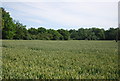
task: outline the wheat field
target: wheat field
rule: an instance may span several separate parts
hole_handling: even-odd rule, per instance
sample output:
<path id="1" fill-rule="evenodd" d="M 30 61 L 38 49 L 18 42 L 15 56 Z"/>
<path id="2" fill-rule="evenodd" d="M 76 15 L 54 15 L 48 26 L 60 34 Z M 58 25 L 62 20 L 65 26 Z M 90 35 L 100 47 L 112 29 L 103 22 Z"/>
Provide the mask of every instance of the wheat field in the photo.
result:
<path id="1" fill-rule="evenodd" d="M 118 77 L 118 44 L 114 41 L 98 41 L 78 40 L 58 41 L 44 40 L 2 40 L 2 78 L 5 79 L 117 79 Z"/>

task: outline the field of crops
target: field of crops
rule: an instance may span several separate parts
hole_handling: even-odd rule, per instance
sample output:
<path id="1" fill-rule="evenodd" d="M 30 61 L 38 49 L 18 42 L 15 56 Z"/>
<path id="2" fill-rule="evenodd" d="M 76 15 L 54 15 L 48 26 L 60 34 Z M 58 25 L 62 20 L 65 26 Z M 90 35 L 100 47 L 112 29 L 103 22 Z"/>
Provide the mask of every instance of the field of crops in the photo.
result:
<path id="1" fill-rule="evenodd" d="M 45 40 L 47 41 L 39 40 L 3 40 L 2 43 L 2 59 L 3 63 L 2 74 L 2 78 L 5 79 L 9 79 L 7 78 L 14 79 L 114 79 L 118 78 L 118 46 L 116 42 L 114 41 L 97 41 L 79 40 L 59 41 L 55 41 Z"/>

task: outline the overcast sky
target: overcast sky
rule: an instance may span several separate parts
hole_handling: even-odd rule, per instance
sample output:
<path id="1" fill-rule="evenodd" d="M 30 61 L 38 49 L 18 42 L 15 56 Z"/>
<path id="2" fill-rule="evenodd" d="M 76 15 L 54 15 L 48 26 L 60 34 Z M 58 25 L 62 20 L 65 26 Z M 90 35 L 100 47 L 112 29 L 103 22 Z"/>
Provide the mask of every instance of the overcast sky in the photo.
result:
<path id="1" fill-rule="evenodd" d="M 13 19 L 18 20 L 22 23 L 28 27 L 26 28 L 34 27 L 38 28 L 39 27 L 44 27 L 48 29 L 50 28 L 57 29 L 63 28 L 64 29 L 77 29 L 82 27 L 85 28 L 97 27 L 107 29 L 111 27 L 118 27 L 118 2 L 112 1 L 114 0 L 109 0 L 109 2 L 105 1 L 107 2 L 97 2 L 93 0 L 92 2 L 88 1 L 84 2 L 76 2 L 71 0 L 71 2 L 62 2 L 64 1 L 58 2 L 53 2 L 55 1 L 47 2 L 11 2 L 2 2 L 2 6 L 9 12 Z"/>

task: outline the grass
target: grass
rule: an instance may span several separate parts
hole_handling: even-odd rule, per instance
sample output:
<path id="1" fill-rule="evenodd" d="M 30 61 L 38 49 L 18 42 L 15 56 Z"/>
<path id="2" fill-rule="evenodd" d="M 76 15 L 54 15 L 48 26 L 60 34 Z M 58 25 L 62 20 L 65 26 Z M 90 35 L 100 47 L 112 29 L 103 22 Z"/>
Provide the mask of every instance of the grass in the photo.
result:
<path id="1" fill-rule="evenodd" d="M 83 40 L 77 41 L 79 40 L 59 41 L 55 41 L 31 40 L 3 40 L 2 43 L 2 56 L 3 66 L 2 77 L 4 79 L 117 79 L 118 77 L 118 46 L 116 42 L 114 41 L 91 41 Z"/>

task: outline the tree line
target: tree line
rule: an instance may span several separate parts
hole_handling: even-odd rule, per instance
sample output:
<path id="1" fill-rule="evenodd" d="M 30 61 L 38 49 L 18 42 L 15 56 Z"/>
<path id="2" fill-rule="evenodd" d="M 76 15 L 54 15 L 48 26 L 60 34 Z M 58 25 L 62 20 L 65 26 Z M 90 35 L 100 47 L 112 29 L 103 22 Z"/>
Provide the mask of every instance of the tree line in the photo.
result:
<path id="1" fill-rule="evenodd" d="M 16 39 L 21 40 L 19 39 L 26 40 L 70 40 L 68 39 L 75 40 L 115 40 L 120 39 L 120 37 L 118 36 L 120 33 L 120 29 L 118 28 L 110 28 L 107 30 L 102 29 L 98 28 L 79 28 L 78 30 L 72 29 L 68 30 L 60 29 L 56 30 L 52 29 L 47 29 L 43 27 L 36 28 L 30 27 L 32 28 L 27 29 L 25 25 L 24 25 L 18 21 L 12 20 L 14 19 L 10 16 L 9 12 L 6 12 L 4 8 L 0 8 L 2 12 L 0 12 L 0 13 L 2 17 L 2 24 L 0 28 L 0 31 L 2 31 L 2 39 Z"/>

